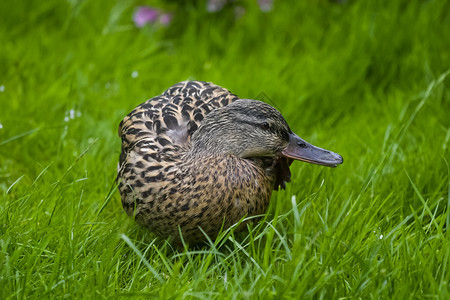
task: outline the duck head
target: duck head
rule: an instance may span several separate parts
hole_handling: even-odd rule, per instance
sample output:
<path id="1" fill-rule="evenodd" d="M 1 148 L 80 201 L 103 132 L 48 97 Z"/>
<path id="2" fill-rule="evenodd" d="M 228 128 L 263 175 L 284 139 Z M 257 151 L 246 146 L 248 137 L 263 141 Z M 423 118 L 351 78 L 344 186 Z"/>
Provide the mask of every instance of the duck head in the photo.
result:
<path id="1" fill-rule="evenodd" d="M 284 188 L 284 181 L 290 181 L 289 166 L 293 160 L 297 160 L 324 166 L 333 167 L 343 163 L 343 159 L 339 154 L 315 146 L 302 139 L 291 130 L 281 113 L 271 106 L 263 102 L 249 99 L 240 99 L 232 103 L 210 112 L 203 121 L 201 125 L 193 134 L 191 138 L 191 152 L 199 155 L 224 154 L 232 154 L 247 159 L 272 158 L 277 166 L 277 178 L 276 187 L 280 186 Z"/>

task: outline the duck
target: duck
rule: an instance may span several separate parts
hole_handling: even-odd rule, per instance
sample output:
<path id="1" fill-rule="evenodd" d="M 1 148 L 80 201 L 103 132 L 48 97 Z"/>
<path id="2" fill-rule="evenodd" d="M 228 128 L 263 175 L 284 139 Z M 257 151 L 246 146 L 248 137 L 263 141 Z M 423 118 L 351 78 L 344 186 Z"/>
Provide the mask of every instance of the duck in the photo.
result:
<path id="1" fill-rule="evenodd" d="M 224 88 L 209 82 L 199 81 L 184 81 L 175 84 L 160 95 L 152 98 L 139 105 L 120 122 L 118 132 L 122 141 L 117 176 L 118 187 L 125 212 L 139 224 L 160 237 L 176 243 L 198 244 L 210 238 L 214 240 L 222 230 L 226 230 L 246 217 L 262 215 L 267 211 L 273 190 L 284 189 L 291 176 L 290 167 L 294 160 L 325 166 L 334 167 L 344 162 L 339 154 L 315 146 L 305 141 L 293 132 L 280 112 L 269 104 L 254 99 L 242 99 Z M 242 223 L 237 230 L 245 228 Z M 256 218 L 246 222 L 255 222 Z"/>

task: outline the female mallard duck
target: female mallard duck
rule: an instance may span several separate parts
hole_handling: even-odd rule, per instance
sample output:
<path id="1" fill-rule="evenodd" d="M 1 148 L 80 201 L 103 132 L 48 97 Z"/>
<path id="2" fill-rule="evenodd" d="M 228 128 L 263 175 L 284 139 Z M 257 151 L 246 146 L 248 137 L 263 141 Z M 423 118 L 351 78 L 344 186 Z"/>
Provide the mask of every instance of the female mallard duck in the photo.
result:
<path id="1" fill-rule="evenodd" d="M 340 155 L 311 145 L 292 132 L 282 115 L 273 107 L 257 100 L 241 99 L 227 90 L 211 83 L 196 81 L 188 81 L 175 84 L 162 94 L 143 103 L 126 116 L 119 126 L 119 135 L 122 139 L 122 148 L 118 173 L 119 187 L 123 206 L 128 215 L 133 216 L 138 223 L 160 236 L 180 242 L 180 230 L 186 243 L 195 243 L 205 240 L 204 232 L 213 239 L 222 227 L 226 229 L 244 217 L 262 214 L 267 210 L 272 190 L 285 187 L 285 183 L 290 181 L 290 164 L 295 160 L 333 167 L 344 162 Z"/>

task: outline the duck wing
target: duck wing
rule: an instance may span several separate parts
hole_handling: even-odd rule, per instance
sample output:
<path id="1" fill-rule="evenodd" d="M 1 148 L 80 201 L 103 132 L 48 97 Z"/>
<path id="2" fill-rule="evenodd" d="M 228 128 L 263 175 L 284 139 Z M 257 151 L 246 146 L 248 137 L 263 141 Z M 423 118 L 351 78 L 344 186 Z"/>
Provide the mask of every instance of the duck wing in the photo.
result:
<path id="1" fill-rule="evenodd" d="M 122 168 L 128 154 L 135 146 L 143 147 L 154 151 L 149 151 L 156 153 L 176 151 L 184 147 L 188 147 L 192 135 L 199 126 L 207 114 L 213 110 L 227 105 L 239 98 L 224 88 L 208 82 L 196 81 L 183 81 L 172 86 L 161 95 L 152 98 L 139 105 L 122 120 L 119 126 L 119 135 L 122 140 L 122 150 L 120 158 L 120 167 Z M 156 156 L 154 160 L 158 160 Z"/>

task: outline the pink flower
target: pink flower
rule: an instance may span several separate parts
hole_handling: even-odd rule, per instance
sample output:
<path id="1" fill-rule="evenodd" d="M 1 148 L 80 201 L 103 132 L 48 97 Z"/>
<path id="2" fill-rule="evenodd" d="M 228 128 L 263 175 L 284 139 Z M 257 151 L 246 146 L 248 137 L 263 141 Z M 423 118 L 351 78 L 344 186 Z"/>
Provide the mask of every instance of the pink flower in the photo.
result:
<path id="1" fill-rule="evenodd" d="M 133 20 L 136 26 L 140 28 L 140 27 L 144 27 L 146 24 L 155 22 L 157 20 L 158 16 L 158 11 L 150 7 L 146 6 L 141 6 L 139 7 L 138 7 L 133 16 Z"/>
<path id="2" fill-rule="evenodd" d="M 207 3 L 207 11 L 210 12 L 217 12 L 221 10 L 222 10 L 223 6 L 226 4 L 227 0 L 209 0 Z"/>
<path id="3" fill-rule="evenodd" d="M 159 20 L 160 24 L 165 25 L 169 25 L 172 19 L 172 14 L 168 13 L 164 13 L 159 16 Z"/>
<path id="4" fill-rule="evenodd" d="M 272 10 L 273 8 L 273 0 L 258 0 L 258 3 L 261 11 L 266 12 L 268 12 Z"/>

